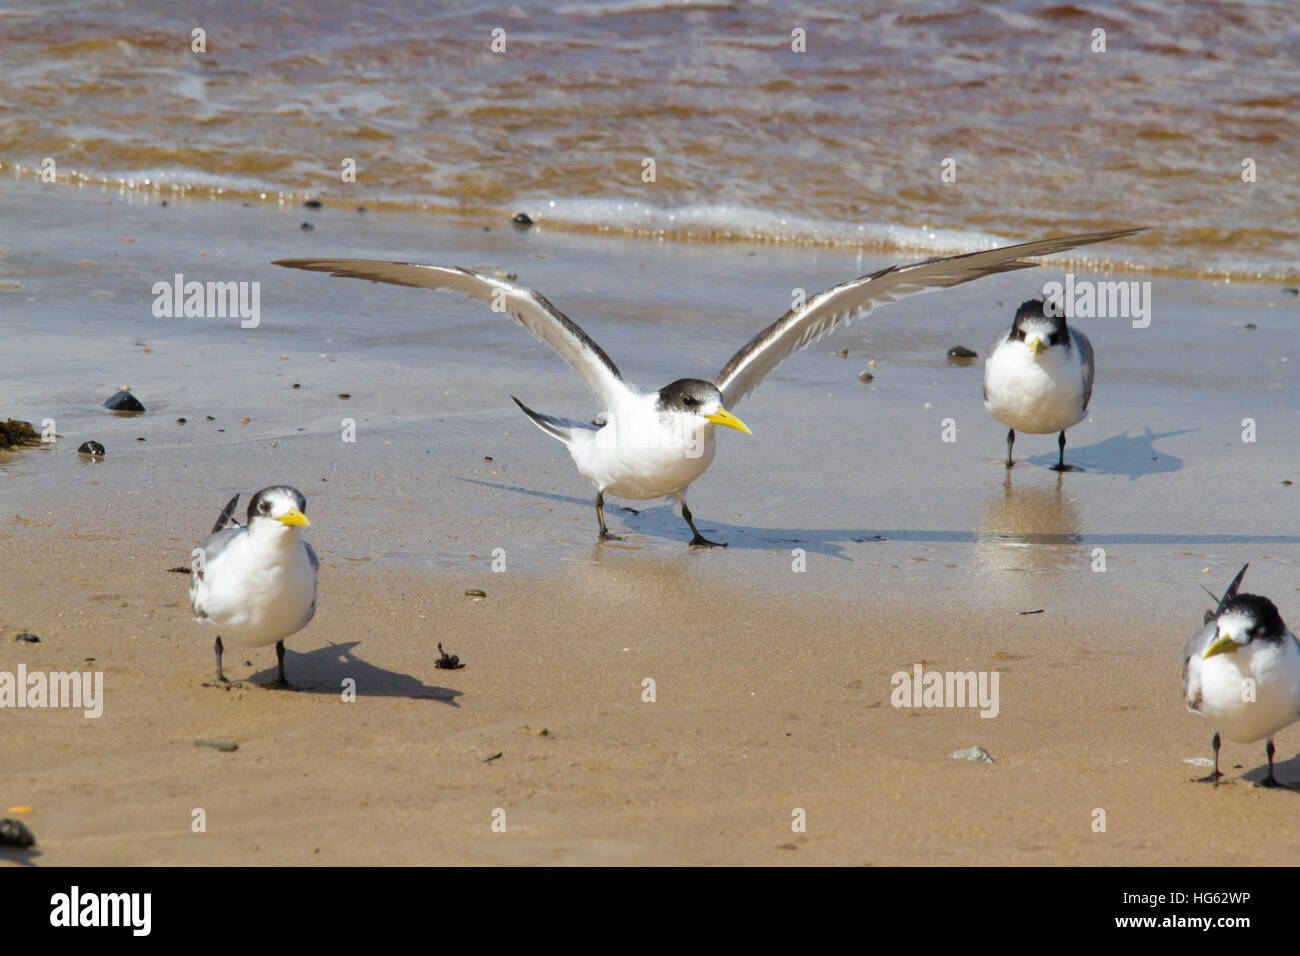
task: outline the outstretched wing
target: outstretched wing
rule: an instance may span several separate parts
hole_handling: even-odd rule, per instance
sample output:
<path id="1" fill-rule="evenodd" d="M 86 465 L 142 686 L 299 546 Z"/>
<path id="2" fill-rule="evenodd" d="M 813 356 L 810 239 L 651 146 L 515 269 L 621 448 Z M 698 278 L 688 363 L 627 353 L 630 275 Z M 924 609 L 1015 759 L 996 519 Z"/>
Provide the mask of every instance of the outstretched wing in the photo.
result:
<path id="1" fill-rule="evenodd" d="M 336 277 L 350 277 L 420 288 L 459 292 L 512 316 L 531 334 L 548 345 L 575 370 L 607 410 L 629 391 L 613 361 L 583 330 L 538 293 L 513 283 L 483 275 L 463 268 L 357 259 L 281 259 L 272 263 L 282 266 L 329 273 Z"/>
<path id="2" fill-rule="evenodd" d="M 716 383 L 723 394 L 726 407 L 731 408 L 756 387 L 777 365 L 841 324 L 862 316 L 877 306 L 914 294 L 950 287 L 991 274 L 1035 267 L 1037 263 L 1022 261 L 1021 257 L 1046 255 L 1084 245 L 1131 235 L 1143 229 L 1123 229 L 1045 239 L 986 251 L 933 259 L 900 266 L 893 266 L 843 284 L 809 298 L 799 309 L 792 310 L 753 338 L 723 368 Z"/>

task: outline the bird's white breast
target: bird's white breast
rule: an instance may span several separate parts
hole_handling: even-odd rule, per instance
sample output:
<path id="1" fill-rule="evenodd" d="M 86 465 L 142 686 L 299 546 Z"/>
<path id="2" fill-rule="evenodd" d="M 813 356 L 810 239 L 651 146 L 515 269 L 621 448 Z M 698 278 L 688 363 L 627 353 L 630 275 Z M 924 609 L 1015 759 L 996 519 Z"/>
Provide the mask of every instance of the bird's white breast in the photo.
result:
<path id="1" fill-rule="evenodd" d="M 1236 742 L 1250 742 L 1265 738 L 1300 718 L 1300 646 L 1289 632 L 1281 643 L 1250 642 L 1234 653 L 1222 653 L 1205 660 L 1194 654 L 1189 661 L 1186 693 L 1188 706 L 1209 720 L 1217 732 Z"/>
<path id="2" fill-rule="evenodd" d="M 1078 346 L 1066 350 L 1059 346 L 1048 348 L 1037 358 L 1024 342 L 1017 340 L 999 342 L 990 353 L 986 362 L 984 380 L 986 408 L 998 421 L 1015 430 L 1033 434 L 1059 432 L 1081 421 L 1086 415 L 1083 405 L 1083 375 Z"/>
<path id="3" fill-rule="evenodd" d="M 606 413 L 606 425 L 598 431 L 577 434 L 569 449 L 578 471 L 608 494 L 631 499 L 651 499 L 680 492 L 708 468 L 715 454 L 714 425 L 708 424 L 697 427 L 685 425 L 686 416 L 662 416 L 655 408 L 656 395 L 651 394 L 634 397 Z"/>
<path id="4" fill-rule="evenodd" d="M 283 534 L 270 541 L 258 541 L 245 531 L 208 563 L 201 580 L 195 579 L 194 605 L 205 617 L 198 618 L 215 626 L 223 640 L 242 646 L 264 646 L 273 644 L 305 627 L 315 613 L 316 575 L 304 545 L 297 535 Z"/>

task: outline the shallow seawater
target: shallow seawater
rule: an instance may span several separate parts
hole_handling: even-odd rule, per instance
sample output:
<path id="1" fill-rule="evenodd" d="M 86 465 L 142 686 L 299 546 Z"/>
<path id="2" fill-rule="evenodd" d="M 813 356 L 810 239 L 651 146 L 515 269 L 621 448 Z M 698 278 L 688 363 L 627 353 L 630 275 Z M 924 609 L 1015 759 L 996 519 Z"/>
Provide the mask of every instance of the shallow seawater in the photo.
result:
<path id="1" fill-rule="evenodd" d="M 5 66 L 0 83 L 0 170 L 34 180 L 47 160 L 58 185 L 112 184 L 147 197 L 209 197 L 295 205 L 309 195 L 335 206 L 420 210 L 446 220 L 527 213 L 553 227 L 597 233 L 861 248 L 966 251 L 1010 237 L 1148 224 L 1157 231 L 1080 257 L 1164 274 L 1294 281 L 1300 248 L 1300 176 L 1292 159 L 1300 24 L 1288 3 L 955 3 L 942 5 L 827 3 L 802 11 L 762 2 L 407 3 L 402 0 L 287 0 L 250 18 L 242 5 L 208 5 L 200 15 L 174 4 L 67 0 L 8 8 L 0 17 Z M 205 53 L 191 49 L 196 28 L 205 31 Z M 1242 181 L 1249 160 L 1256 181 Z"/>

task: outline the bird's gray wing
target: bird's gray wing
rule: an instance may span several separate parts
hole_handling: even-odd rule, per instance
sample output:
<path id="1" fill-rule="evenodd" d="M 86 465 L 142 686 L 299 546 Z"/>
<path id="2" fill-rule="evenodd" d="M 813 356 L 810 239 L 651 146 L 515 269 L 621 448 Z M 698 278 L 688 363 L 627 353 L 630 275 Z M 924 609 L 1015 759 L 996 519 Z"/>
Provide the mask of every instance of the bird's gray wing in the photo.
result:
<path id="1" fill-rule="evenodd" d="M 310 544 L 306 542 L 303 542 L 307 552 L 310 563 L 314 570 L 319 570 L 319 561 L 316 553 Z"/>
<path id="2" fill-rule="evenodd" d="M 214 534 L 228 528 L 236 527 L 240 527 L 239 522 L 234 517 L 234 515 L 240 496 L 238 492 L 226 505 L 220 515 L 213 527 L 211 533 Z"/>
<path id="3" fill-rule="evenodd" d="M 548 345 L 575 370 L 607 410 L 630 391 L 613 361 L 582 329 L 538 293 L 513 283 L 480 274 L 464 268 L 358 259 L 281 259 L 272 263 L 285 267 L 327 272 L 336 277 L 350 277 L 412 287 L 459 292 L 513 317 L 532 335 Z"/>
<path id="4" fill-rule="evenodd" d="M 1200 702 L 1199 678 L 1195 687 L 1191 686 L 1191 671 L 1193 660 L 1199 662 L 1216 638 L 1218 632 L 1215 624 L 1207 623 L 1187 641 L 1183 651 L 1183 689 L 1185 701 L 1188 707 L 1195 710 Z"/>
<path id="5" fill-rule="evenodd" d="M 776 366 L 838 326 L 868 313 L 875 307 L 914 294 L 951 287 L 986 275 L 1035 267 L 1037 263 L 1022 261 L 1021 257 L 1046 255 L 1080 246 L 1132 235 L 1142 229 L 1123 229 L 1045 239 L 985 251 L 928 260 L 900 266 L 892 266 L 816 294 L 758 334 L 727 362 L 716 381 L 728 409 L 734 406 L 758 385 Z"/>
<path id="6" fill-rule="evenodd" d="M 1078 349 L 1082 368 L 1083 386 L 1083 410 L 1087 410 L 1092 392 L 1095 372 L 1094 351 L 1090 341 L 1084 333 L 1075 329 L 1070 329 L 1074 344 Z"/>
<path id="7" fill-rule="evenodd" d="M 197 617 L 205 617 L 206 613 L 199 603 L 199 592 L 207 570 L 215 559 L 241 535 L 246 533 L 246 528 L 236 526 L 226 528 L 209 535 L 199 546 L 202 553 L 202 560 L 194 565 L 190 583 L 190 595 L 192 608 Z"/>

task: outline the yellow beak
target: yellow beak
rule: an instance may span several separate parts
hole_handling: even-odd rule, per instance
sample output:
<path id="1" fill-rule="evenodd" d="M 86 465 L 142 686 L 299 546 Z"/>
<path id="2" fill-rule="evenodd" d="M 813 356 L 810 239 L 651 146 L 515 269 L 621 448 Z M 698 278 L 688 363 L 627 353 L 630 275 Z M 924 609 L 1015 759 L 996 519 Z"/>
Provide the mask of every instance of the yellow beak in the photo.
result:
<path id="1" fill-rule="evenodd" d="M 1035 335 L 1030 337 L 1026 342 L 1033 352 L 1035 356 L 1039 355 L 1048 347 L 1040 336 Z"/>
<path id="2" fill-rule="evenodd" d="M 720 407 L 717 412 L 703 417 L 715 424 L 727 426 L 741 431 L 747 434 L 752 434 L 749 428 L 737 417 L 731 413 Z"/>
<path id="3" fill-rule="evenodd" d="M 1222 653 L 1236 653 L 1239 646 L 1229 635 L 1223 635 L 1213 644 L 1208 648 L 1203 657 L 1203 661 Z"/>
<path id="4" fill-rule="evenodd" d="M 304 513 L 297 508 L 293 508 L 288 512 L 275 519 L 286 525 L 291 526 L 309 527 L 310 523 Z"/>

